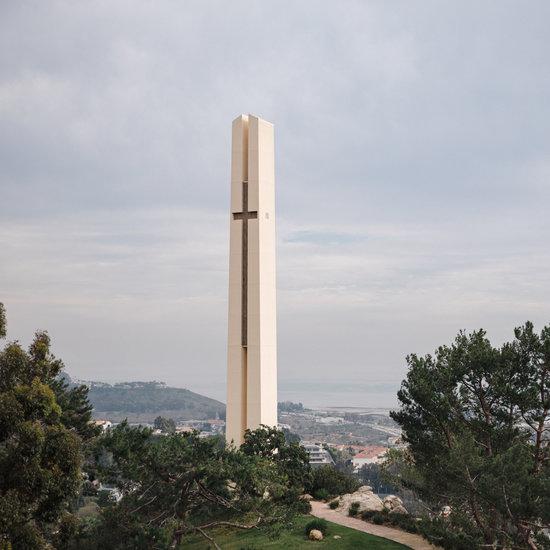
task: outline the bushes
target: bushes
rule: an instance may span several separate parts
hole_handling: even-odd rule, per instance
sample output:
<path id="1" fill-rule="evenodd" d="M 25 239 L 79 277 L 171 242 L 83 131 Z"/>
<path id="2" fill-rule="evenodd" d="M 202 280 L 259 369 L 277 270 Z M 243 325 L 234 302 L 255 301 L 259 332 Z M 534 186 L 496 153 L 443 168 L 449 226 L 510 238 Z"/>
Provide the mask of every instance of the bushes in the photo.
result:
<path id="1" fill-rule="evenodd" d="M 356 517 L 357 516 L 359 512 L 360 504 L 359 502 L 352 502 L 348 510 L 348 515 L 352 517 Z"/>
<path id="2" fill-rule="evenodd" d="M 321 489 L 316 490 L 313 494 L 316 500 L 326 500 L 330 498 L 331 496 L 328 491 L 324 488 L 319 488 Z"/>
<path id="3" fill-rule="evenodd" d="M 385 523 L 385 515 L 379 512 L 377 512 L 372 515 L 371 519 L 372 523 L 376 524 L 377 525 L 381 525 Z"/>
<path id="4" fill-rule="evenodd" d="M 360 482 L 352 476 L 338 471 L 332 466 L 323 466 L 312 470 L 310 486 L 307 488 L 309 493 L 319 499 L 326 499 L 333 496 L 338 496 L 347 493 L 351 493 L 357 490 L 360 486 Z M 318 496 L 320 490 L 323 490 L 322 496 Z"/>
<path id="5" fill-rule="evenodd" d="M 318 530 L 325 536 L 328 530 L 328 524 L 325 519 L 316 518 L 307 523 L 305 527 L 305 534 L 307 538 L 311 530 Z"/>
<path id="6" fill-rule="evenodd" d="M 337 499 L 333 499 L 329 504 L 330 509 L 335 510 L 339 505 L 339 500 Z"/>
<path id="7" fill-rule="evenodd" d="M 468 550 L 481 547 L 483 541 L 479 534 L 472 530 L 464 529 L 464 531 L 457 533 L 449 529 L 449 522 L 438 517 L 433 519 L 425 519 L 417 525 L 419 533 L 430 542 L 447 550 Z"/>
<path id="8" fill-rule="evenodd" d="M 401 514 L 394 514 L 388 514 L 390 524 L 397 527 L 410 533 L 418 533 L 419 530 L 417 521 L 409 515 Z"/>
<path id="9" fill-rule="evenodd" d="M 386 512 L 388 511 L 379 512 L 368 510 L 361 512 L 361 517 L 363 520 L 371 522 L 378 525 L 387 524 L 401 529 L 411 533 L 418 533 L 419 531 L 417 521 L 409 515 L 393 513 L 393 514 Z"/>

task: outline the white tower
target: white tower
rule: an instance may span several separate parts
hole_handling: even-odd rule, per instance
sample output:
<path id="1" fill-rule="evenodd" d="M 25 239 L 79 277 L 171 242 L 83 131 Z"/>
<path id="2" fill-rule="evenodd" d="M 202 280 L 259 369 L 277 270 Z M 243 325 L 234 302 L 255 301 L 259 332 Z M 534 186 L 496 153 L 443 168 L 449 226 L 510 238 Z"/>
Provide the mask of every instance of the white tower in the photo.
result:
<path id="1" fill-rule="evenodd" d="M 229 310 L 226 439 L 228 444 L 241 445 L 245 429 L 254 429 L 262 425 L 277 426 L 276 276 L 275 247 L 274 136 L 273 124 L 252 115 L 242 115 L 233 120 L 232 135 L 231 201 L 229 287 Z"/>

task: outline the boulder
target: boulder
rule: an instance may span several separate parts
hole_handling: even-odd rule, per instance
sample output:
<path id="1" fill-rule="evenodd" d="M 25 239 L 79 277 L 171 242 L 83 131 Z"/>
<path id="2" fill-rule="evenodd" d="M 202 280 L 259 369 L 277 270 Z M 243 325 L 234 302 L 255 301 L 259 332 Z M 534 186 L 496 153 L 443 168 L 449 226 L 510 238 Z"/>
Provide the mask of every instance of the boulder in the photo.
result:
<path id="1" fill-rule="evenodd" d="M 350 505 L 354 502 L 359 502 L 359 513 L 366 511 L 382 511 L 384 508 L 383 501 L 376 495 L 372 492 L 372 488 L 369 486 L 363 486 L 353 493 L 346 494 L 340 497 L 338 506 L 335 510 L 347 516 Z"/>
<path id="2" fill-rule="evenodd" d="M 305 494 L 300 496 L 300 500 L 306 501 L 308 502 L 314 500 L 313 496 L 309 494 Z"/>
<path id="3" fill-rule="evenodd" d="M 390 513 L 397 514 L 409 514 L 403 505 L 402 500 L 398 497 L 394 495 L 389 495 L 383 499 L 383 503 L 384 509 Z"/>
<path id="4" fill-rule="evenodd" d="M 315 541 L 319 541 L 323 540 L 323 535 L 321 531 L 316 529 L 312 529 L 309 533 L 309 539 Z"/>

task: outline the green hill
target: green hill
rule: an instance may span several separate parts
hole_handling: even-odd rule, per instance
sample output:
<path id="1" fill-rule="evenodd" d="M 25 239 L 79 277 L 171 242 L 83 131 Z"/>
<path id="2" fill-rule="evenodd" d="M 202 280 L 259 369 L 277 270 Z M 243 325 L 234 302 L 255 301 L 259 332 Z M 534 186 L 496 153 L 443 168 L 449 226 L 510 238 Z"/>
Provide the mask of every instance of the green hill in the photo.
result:
<path id="1" fill-rule="evenodd" d="M 161 382 L 127 382 L 112 384 L 93 382 L 84 382 L 89 388 L 89 398 L 94 408 L 94 417 L 118 422 L 126 418 L 131 422 L 141 422 L 152 423 L 157 416 L 172 418 L 177 421 L 194 419 L 199 420 L 219 417 L 225 419 L 225 405 L 217 400 L 198 394 L 187 389 L 170 387 Z"/>

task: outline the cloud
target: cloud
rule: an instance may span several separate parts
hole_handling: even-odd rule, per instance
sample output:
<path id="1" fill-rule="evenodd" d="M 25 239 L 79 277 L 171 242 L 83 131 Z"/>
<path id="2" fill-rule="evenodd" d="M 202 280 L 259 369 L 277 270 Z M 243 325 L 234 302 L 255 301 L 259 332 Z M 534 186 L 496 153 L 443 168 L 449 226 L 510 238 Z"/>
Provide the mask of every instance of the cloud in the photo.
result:
<path id="1" fill-rule="evenodd" d="M 486 327 L 496 342 L 511 337 L 512 327 L 528 319 L 547 324 L 550 296 L 547 205 L 550 199 L 548 120 L 548 3 L 532 2 L 527 10 L 518 4 L 441 3 L 287 2 L 277 3 L 194 1 L 181 4 L 136 2 L 35 5 L 4 3 L 0 9 L 0 297 L 8 306 L 10 336 L 28 342 L 35 328 L 49 328 L 57 351 L 75 376 L 110 380 L 155 378 L 223 394 L 225 362 L 230 123 L 237 114 L 251 111 L 276 123 L 278 227 L 279 363 L 281 382 L 295 378 L 397 385 L 404 372 L 404 356 L 410 352 L 427 353 L 463 328 Z"/>

